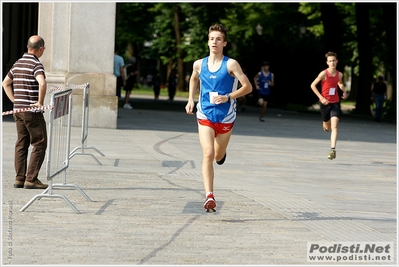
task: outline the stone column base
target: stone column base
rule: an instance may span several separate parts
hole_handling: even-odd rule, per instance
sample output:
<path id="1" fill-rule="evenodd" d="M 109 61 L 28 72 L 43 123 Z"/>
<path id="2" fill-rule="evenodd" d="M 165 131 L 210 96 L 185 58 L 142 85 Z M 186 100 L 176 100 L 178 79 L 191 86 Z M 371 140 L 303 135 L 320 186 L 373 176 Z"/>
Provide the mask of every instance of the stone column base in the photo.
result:
<path id="1" fill-rule="evenodd" d="M 52 85 L 60 86 L 73 85 L 90 84 L 89 105 L 88 127 L 117 129 L 118 99 L 115 92 L 116 82 L 116 78 L 113 74 L 101 73 L 70 73 L 66 74 L 54 73 L 46 73 L 48 88 Z M 73 89 L 72 118 L 71 126 L 82 127 L 83 105 L 83 89 Z M 46 97 L 46 103 L 50 101 L 50 97 Z"/>

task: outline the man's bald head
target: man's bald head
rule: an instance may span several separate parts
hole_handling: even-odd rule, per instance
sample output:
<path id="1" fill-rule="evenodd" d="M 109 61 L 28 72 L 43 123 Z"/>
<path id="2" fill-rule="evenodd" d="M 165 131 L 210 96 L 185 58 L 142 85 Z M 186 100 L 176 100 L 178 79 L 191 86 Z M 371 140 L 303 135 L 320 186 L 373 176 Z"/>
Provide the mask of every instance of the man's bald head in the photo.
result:
<path id="1" fill-rule="evenodd" d="M 29 38 L 27 46 L 28 50 L 30 49 L 34 50 L 38 50 L 39 48 L 44 47 L 44 39 L 37 35 L 34 35 Z"/>
<path id="2" fill-rule="evenodd" d="M 28 40 L 27 48 L 27 52 L 34 55 L 38 58 L 39 58 L 43 55 L 45 47 L 43 38 L 37 35 L 32 35 Z"/>

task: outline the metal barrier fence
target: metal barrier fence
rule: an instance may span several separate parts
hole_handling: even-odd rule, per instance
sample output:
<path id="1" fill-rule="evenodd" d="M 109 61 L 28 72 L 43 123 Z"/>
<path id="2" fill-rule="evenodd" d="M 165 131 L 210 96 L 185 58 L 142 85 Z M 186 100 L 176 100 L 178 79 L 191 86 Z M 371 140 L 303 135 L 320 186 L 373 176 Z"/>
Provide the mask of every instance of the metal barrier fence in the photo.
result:
<path id="1" fill-rule="evenodd" d="M 96 162 L 100 165 L 102 165 L 100 161 L 91 153 L 87 153 L 86 154 L 85 149 L 92 149 L 98 152 L 100 155 L 105 156 L 103 153 L 96 148 L 92 146 L 93 147 L 87 147 L 88 128 L 89 110 L 89 103 L 90 87 L 89 83 L 86 83 L 86 84 L 74 86 L 70 86 L 74 89 L 78 88 L 82 89 L 82 86 L 84 90 L 83 97 L 83 104 L 82 125 L 81 146 L 76 147 L 73 151 L 70 152 L 69 159 L 76 155 L 89 155 L 93 157 Z M 82 151 L 78 152 L 76 152 L 80 149 Z"/>
<path id="2" fill-rule="evenodd" d="M 52 189 L 55 187 L 71 187 L 77 189 L 87 200 L 92 201 L 83 191 L 80 187 L 74 184 L 66 184 L 66 171 L 69 165 L 70 138 L 72 109 L 72 89 L 61 91 L 53 94 L 51 99 L 49 121 L 47 155 L 46 175 L 48 182 L 48 188 L 41 193 L 33 197 L 20 211 L 25 211 L 34 201 L 43 197 L 54 198 L 62 198 L 76 213 L 80 213 L 78 209 L 64 196 L 60 194 L 53 194 Z M 53 178 L 59 174 L 63 175 L 62 184 L 53 184 Z"/>

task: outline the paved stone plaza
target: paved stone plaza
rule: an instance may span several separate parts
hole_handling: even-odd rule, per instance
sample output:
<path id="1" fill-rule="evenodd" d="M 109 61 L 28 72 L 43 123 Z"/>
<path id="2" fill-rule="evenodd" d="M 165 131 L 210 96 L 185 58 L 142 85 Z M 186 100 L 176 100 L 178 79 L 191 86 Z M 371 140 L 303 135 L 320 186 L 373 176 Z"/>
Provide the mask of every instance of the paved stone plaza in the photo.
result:
<path id="1" fill-rule="evenodd" d="M 61 198 L 42 198 L 21 212 L 22 207 L 42 190 L 13 189 L 14 176 L 13 155 L 16 132 L 11 116 L 3 117 L 2 129 L 3 237 L 2 261 L 4 265 L 239 265 L 315 265 L 307 260 L 307 242 L 393 242 L 396 246 L 397 234 L 397 149 L 395 124 L 342 116 L 337 147 L 337 158 L 331 161 L 327 159 L 329 148 L 329 134 L 323 131 L 319 114 L 269 109 L 264 123 L 258 121 L 258 109 L 253 108 L 238 114 L 224 165 L 215 165 L 215 195 L 218 206 L 216 213 L 206 213 L 202 206 L 205 194 L 201 176 L 202 151 L 199 143 L 195 118 L 184 112 L 185 102 L 177 100 L 168 110 L 143 109 L 151 99 L 133 101 L 133 110 L 119 109 L 118 129 L 90 128 L 87 143 L 102 152 L 103 157 L 94 150 L 85 150 L 101 161 L 101 166 L 89 155 L 76 155 L 71 158 L 66 173 L 66 181 L 79 186 L 93 201 L 88 201 L 78 190 L 53 188 L 53 193 L 65 196 L 81 213 L 77 213 Z M 71 150 L 80 145 L 81 127 L 72 127 Z M 45 163 L 39 178 L 46 183 Z M 52 179 L 56 183 L 63 181 L 61 174 Z M 370 262 L 346 262 L 345 264 L 373 264 Z M 394 261 L 377 264 L 386 265 L 396 263 L 396 247 Z"/>

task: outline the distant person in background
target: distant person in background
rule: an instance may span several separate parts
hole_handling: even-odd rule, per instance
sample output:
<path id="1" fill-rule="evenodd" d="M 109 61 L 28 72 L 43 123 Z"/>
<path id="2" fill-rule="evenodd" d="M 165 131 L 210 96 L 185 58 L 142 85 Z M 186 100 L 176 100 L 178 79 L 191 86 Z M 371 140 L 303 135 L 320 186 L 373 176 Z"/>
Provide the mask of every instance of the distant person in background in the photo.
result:
<path id="1" fill-rule="evenodd" d="M 119 48 L 118 46 L 115 46 L 114 55 L 114 74 L 116 77 L 117 78 L 116 83 L 116 95 L 118 98 L 118 100 L 121 96 L 121 88 L 124 87 L 125 83 L 125 79 L 126 79 L 124 71 L 124 59 L 119 54 L 118 56 Z"/>
<path id="2" fill-rule="evenodd" d="M 160 93 L 161 79 L 160 75 L 158 71 L 155 71 L 155 75 L 153 77 L 153 87 L 154 95 L 154 99 L 156 102 L 159 98 Z"/>
<path id="3" fill-rule="evenodd" d="M 152 87 L 153 77 L 152 73 L 150 73 L 152 72 L 148 73 L 146 77 L 147 85 L 148 87 Z"/>
<path id="4" fill-rule="evenodd" d="M 331 134 L 330 138 L 331 142 L 331 149 L 327 159 L 332 160 L 336 158 L 336 146 L 338 134 L 338 125 L 340 117 L 340 98 L 338 92 L 338 86 L 343 92 L 342 98 L 347 99 L 347 94 L 342 81 L 343 74 L 336 69 L 338 63 L 337 54 L 333 52 L 329 52 L 325 55 L 328 68 L 320 72 L 315 80 L 311 83 L 311 88 L 320 100 L 320 110 L 323 122 L 323 130 L 328 133 L 331 129 Z M 317 84 L 321 82 L 321 94 L 317 88 Z"/>
<path id="5" fill-rule="evenodd" d="M 271 87 L 274 86 L 274 75 L 273 73 L 269 71 L 269 63 L 266 61 L 264 61 L 261 68 L 261 71 L 256 74 L 254 78 L 254 80 L 255 86 L 258 91 L 258 104 L 261 108 L 259 119 L 261 122 L 265 122 L 263 118 L 265 115 L 267 107 L 267 105 L 270 100 Z"/>
<path id="6" fill-rule="evenodd" d="M 133 109 L 133 108 L 129 102 L 130 100 L 131 91 L 132 91 L 136 83 L 137 79 L 138 72 L 136 68 L 136 61 L 135 57 L 130 57 L 126 66 L 126 71 L 127 79 L 124 88 L 126 92 L 125 97 L 125 103 L 123 107 L 126 109 Z"/>
<path id="7" fill-rule="evenodd" d="M 174 96 L 175 96 L 178 79 L 177 74 L 175 70 L 172 70 L 169 76 L 167 84 L 168 90 L 169 100 L 172 101 L 174 100 Z"/>
<path id="8" fill-rule="evenodd" d="M 372 91 L 372 95 L 371 99 L 375 102 L 376 107 L 375 114 L 375 120 L 376 122 L 380 122 L 382 121 L 383 113 L 383 109 L 384 103 L 387 97 L 387 87 L 384 81 L 384 80 L 383 76 L 379 76 L 378 79 L 377 83 L 375 83 Z"/>

